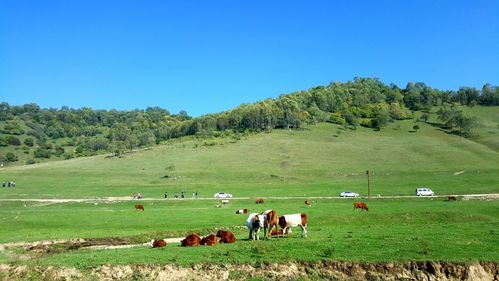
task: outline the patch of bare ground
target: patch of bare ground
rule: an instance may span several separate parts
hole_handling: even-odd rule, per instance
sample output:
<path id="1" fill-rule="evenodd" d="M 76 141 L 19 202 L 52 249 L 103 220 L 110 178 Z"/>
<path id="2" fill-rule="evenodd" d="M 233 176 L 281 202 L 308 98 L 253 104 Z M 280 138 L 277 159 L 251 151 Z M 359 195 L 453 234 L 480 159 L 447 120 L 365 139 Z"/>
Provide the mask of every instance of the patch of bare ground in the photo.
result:
<path id="1" fill-rule="evenodd" d="M 280 264 L 274 263 L 259 263 L 254 265 L 242 264 L 212 265 L 197 265 L 190 267 L 182 267 L 174 265 L 105 265 L 90 269 L 82 270 L 74 268 L 68 268 L 15 265 L 0 264 L 0 280 L 9 280 L 39 279 L 44 280 L 246 280 L 251 278 L 269 280 L 395 280 L 464 280 L 468 281 L 483 280 L 499 280 L 499 264 L 495 262 L 457 263 L 451 262 L 423 262 L 383 263 L 360 263 L 344 261 L 323 261 L 319 262 L 296 262 Z"/>

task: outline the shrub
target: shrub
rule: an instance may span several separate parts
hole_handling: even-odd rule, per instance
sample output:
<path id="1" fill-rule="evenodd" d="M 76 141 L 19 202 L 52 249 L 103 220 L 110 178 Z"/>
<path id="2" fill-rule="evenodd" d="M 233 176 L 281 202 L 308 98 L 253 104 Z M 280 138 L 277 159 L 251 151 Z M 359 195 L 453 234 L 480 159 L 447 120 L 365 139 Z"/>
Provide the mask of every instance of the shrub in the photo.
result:
<path id="1" fill-rule="evenodd" d="M 6 140 L 8 144 L 17 146 L 21 145 L 21 143 L 20 139 L 14 136 L 8 136 L 7 135 Z"/>
<path id="2" fill-rule="evenodd" d="M 12 153 L 10 152 L 9 152 L 5 154 L 5 160 L 9 162 L 13 162 L 18 161 L 18 157 Z"/>
<path id="3" fill-rule="evenodd" d="M 27 138 L 24 140 L 24 144 L 31 147 L 34 145 L 34 139 L 32 138 Z"/>
<path id="4" fill-rule="evenodd" d="M 51 154 L 49 150 L 41 148 L 39 148 L 35 150 L 34 153 L 35 158 L 50 158 L 51 156 Z"/>
<path id="5" fill-rule="evenodd" d="M 26 164 L 31 165 L 36 163 L 37 162 L 33 159 L 30 159 L 26 161 Z"/>

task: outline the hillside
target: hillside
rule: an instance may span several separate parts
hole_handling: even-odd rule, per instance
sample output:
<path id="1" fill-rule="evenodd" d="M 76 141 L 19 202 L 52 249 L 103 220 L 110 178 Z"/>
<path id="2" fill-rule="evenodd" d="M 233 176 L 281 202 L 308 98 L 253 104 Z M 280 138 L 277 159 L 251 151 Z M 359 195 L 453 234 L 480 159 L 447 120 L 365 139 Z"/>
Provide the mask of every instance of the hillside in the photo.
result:
<path id="1" fill-rule="evenodd" d="M 154 107 L 125 111 L 84 108 L 76 109 L 65 106 L 59 109 L 51 108 L 47 109 L 41 108 L 36 104 L 12 105 L 0 102 L 0 162 L 3 166 L 31 164 L 101 154 L 110 152 L 117 156 L 130 151 L 156 145 L 170 140 L 188 136 L 205 139 L 233 136 L 238 139 L 241 133 L 268 132 L 277 129 L 295 129 L 326 122 L 340 125 L 347 129 L 355 129 L 359 126 L 381 130 L 391 122 L 416 118 L 415 111 L 429 112 L 438 106 L 439 117 L 436 124 L 446 130 L 468 138 L 475 136 L 480 123 L 467 109 L 477 105 L 493 107 L 499 105 L 499 88 L 486 83 L 481 90 L 462 86 L 458 91 L 438 90 L 420 82 L 408 83 L 404 90 L 393 84 L 387 85 L 378 79 L 357 77 L 350 81 L 343 83 L 338 82 L 288 94 L 275 98 L 242 105 L 227 111 L 191 118 L 184 110 L 174 115 L 165 109 Z M 418 118 L 426 120 L 430 116 L 423 114 Z M 491 127 L 498 122 L 492 119 Z"/>
<path id="2" fill-rule="evenodd" d="M 448 133 L 430 122 L 436 117 L 432 115 L 428 123 L 418 122 L 419 130 L 413 131 L 414 120 L 407 120 L 390 123 L 381 131 L 360 127 L 354 130 L 333 124 L 325 123 L 304 126 L 297 130 L 276 130 L 269 133 L 244 134 L 239 137 L 224 137 L 207 139 L 185 138 L 171 140 L 166 144 L 116 157 L 102 155 L 24 166 L 17 166 L 0 169 L 2 181 L 14 180 L 18 187 L 14 189 L 6 189 L 0 194 L 0 198 L 80 198 L 110 196 L 129 196 L 134 192 L 140 192 L 147 198 L 161 198 L 166 190 L 171 195 L 184 189 L 188 194 L 197 191 L 201 197 L 211 197 L 215 192 L 224 191 L 239 196 L 336 196 L 340 191 L 351 190 L 363 194 L 367 193 L 367 181 L 365 173 L 368 168 L 372 173 L 373 195 L 413 195 L 415 187 L 428 186 L 438 194 L 459 193 L 479 193 L 496 192 L 499 188 L 497 180 L 499 173 L 499 153 L 496 146 L 498 127 L 494 121 L 499 111 L 498 106 L 484 109 L 475 107 L 469 113 L 477 114 L 486 119 L 483 136 L 474 140 Z"/>

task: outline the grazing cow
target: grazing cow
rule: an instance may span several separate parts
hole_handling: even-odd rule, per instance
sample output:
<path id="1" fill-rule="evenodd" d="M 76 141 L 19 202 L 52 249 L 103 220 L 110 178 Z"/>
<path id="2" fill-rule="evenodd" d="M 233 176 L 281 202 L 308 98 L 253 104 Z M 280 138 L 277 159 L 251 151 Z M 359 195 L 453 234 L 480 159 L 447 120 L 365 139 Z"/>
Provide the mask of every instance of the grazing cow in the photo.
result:
<path id="1" fill-rule="evenodd" d="M 195 234 L 191 234 L 181 241 L 181 246 L 186 247 L 199 246 L 201 241 L 201 237 L 199 235 Z"/>
<path id="2" fill-rule="evenodd" d="M 204 237 L 203 237 L 200 242 L 201 245 L 212 246 L 216 245 L 218 243 L 218 239 L 216 235 L 212 234 L 209 235 Z"/>
<path id="3" fill-rule="evenodd" d="M 283 233 L 287 234 L 288 238 L 291 232 L 291 228 L 293 227 L 300 226 L 302 231 L 301 233 L 301 237 L 307 237 L 307 216 L 304 212 L 300 214 L 296 214 L 286 215 L 279 217 L 279 225 L 282 229 Z"/>
<path id="4" fill-rule="evenodd" d="M 228 231 L 219 230 L 216 236 L 220 238 L 221 238 L 219 242 L 222 243 L 232 243 L 236 242 L 237 239 L 236 238 L 232 232 Z"/>
<path id="5" fill-rule="evenodd" d="M 139 204 L 136 204 L 135 207 L 136 210 L 140 210 L 144 211 L 144 206 Z"/>
<path id="6" fill-rule="evenodd" d="M 155 248 L 165 247 L 168 244 L 164 241 L 166 240 L 161 239 L 159 240 L 152 240 L 152 247 Z"/>
<path id="7" fill-rule="evenodd" d="M 267 238 L 270 237 L 270 233 L 273 228 L 275 227 L 276 231 L 278 228 L 278 216 L 276 211 L 274 210 L 268 210 L 263 213 L 264 217 L 264 234 Z M 279 234 L 277 233 L 278 234 L 277 236 L 279 239 Z M 268 232 L 267 234 L 267 230 L 268 228 Z"/>
<path id="8" fill-rule="evenodd" d="M 236 213 L 237 214 L 244 214 L 248 213 L 248 209 L 239 209 L 241 210 L 237 210 Z"/>
<path id="9" fill-rule="evenodd" d="M 255 202 L 257 204 L 263 204 L 264 203 L 264 199 L 262 198 L 257 198 Z"/>
<path id="10" fill-rule="evenodd" d="M 448 201 L 456 201 L 457 200 L 457 196 L 455 195 L 449 195 L 448 197 Z"/>
<path id="11" fill-rule="evenodd" d="M 365 202 L 354 202 L 354 210 L 357 209 L 365 210 L 368 211 L 368 208 Z"/>
<path id="12" fill-rule="evenodd" d="M 305 205 L 309 207 L 313 206 L 312 205 L 312 201 L 310 200 L 305 200 Z"/>
<path id="13" fill-rule="evenodd" d="M 259 240 L 259 232 L 264 226 L 264 216 L 257 213 L 251 213 L 248 217 L 246 224 L 247 228 L 250 230 L 249 235 L 249 240 Z"/>

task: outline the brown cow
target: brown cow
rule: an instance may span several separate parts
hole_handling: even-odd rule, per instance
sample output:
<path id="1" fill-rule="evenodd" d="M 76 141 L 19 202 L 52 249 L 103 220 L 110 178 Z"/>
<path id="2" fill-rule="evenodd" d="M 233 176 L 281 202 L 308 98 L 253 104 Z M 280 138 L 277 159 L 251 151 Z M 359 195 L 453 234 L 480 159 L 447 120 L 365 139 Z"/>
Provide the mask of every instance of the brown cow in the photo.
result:
<path id="1" fill-rule="evenodd" d="M 352 210 L 359 209 L 368 211 L 368 208 L 365 202 L 354 202 L 354 209 Z"/>
<path id="2" fill-rule="evenodd" d="M 271 230 L 275 227 L 276 231 L 278 228 L 278 216 L 276 211 L 274 210 L 268 210 L 264 212 L 265 217 L 264 218 L 264 236 L 268 237 L 266 238 L 270 237 Z M 279 235 L 277 232 L 277 236 L 279 239 Z M 266 232 L 267 230 L 268 228 L 268 233 Z"/>
<path id="3" fill-rule="evenodd" d="M 161 239 L 159 240 L 153 240 L 152 247 L 155 248 L 165 247 L 168 244 L 164 241 L 166 240 Z"/>
<path id="4" fill-rule="evenodd" d="M 236 213 L 237 214 L 244 214 L 248 213 L 248 209 L 239 209 L 241 210 L 237 210 Z"/>
<path id="5" fill-rule="evenodd" d="M 186 237 L 186 238 L 181 241 L 181 245 L 184 247 L 200 246 L 201 237 L 199 235 L 195 234 L 191 234 Z"/>
<path id="6" fill-rule="evenodd" d="M 212 234 L 209 235 L 204 237 L 203 237 L 200 242 L 201 245 L 212 246 L 216 245 L 218 243 L 218 239 L 216 235 Z"/>
<path id="7" fill-rule="evenodd" d="M 227 231 L 219 230 L 216 236 L 220 238 L 221 238 L 219 242 L 222 243 L 233 243 L 237 240 L 233 233 L 229 231 Z"/>
<path id="8" fill-rule="evenodd" d="M 255 202 L 257 204 L 263 204 L 264 203 L 264 199 L 262 198 L 257 198 Z"/>
<path id="9" fill-rule="evenodd" d="M 457 200 L 457 196 L 455 195 L 449 195 L 448 197 L 448 201 L 456 201 Z"/>
<path id="10" fill-rule="evenodd" d="M 136 204 L 135 207 L 136 210 L 140 210 L 144 211 L 144 206 L 139 204 Z"/>

